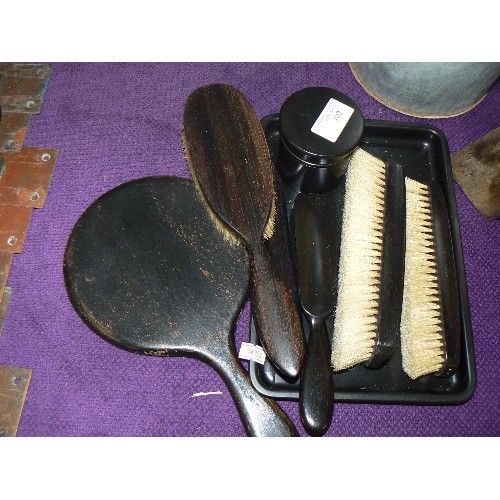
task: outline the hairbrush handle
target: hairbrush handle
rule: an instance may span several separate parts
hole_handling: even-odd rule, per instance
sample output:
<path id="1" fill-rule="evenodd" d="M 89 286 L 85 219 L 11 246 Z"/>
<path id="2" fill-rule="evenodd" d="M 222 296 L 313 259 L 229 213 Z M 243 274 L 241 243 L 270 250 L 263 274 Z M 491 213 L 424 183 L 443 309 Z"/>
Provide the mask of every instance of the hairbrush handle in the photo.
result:
<path id="1" fill-rule="evenodd" d="M 254 437 L 294 437 L 298 436 L 297 430 L 292 422 L 274 400 L 264 397 L 254 389 L 250 381 L 247 373 L 238 362 L 236 357 L 231 357 L 232 361 L 222 362 L 218 363 L 217 370 L 225 382 L 229 390 L 234 401 L 243 424 L 248 435 Z"/>
<path id="2" fill-rule="evenodd" d="M 273 270 L 269 255 L 262 244 L 253 248 L 252 257 L 252 309 L 258 335 L 267 355 L 279 372 L 287 378 L 292 379 L 296 378 L 301 371 L 304 358 L 305 344 L 301 320 L 296 303 L 285 283 L 277 277 Z"/>
<path id="3" fill-rule="evenodd" d="M 299 409 L 302 422 L 308 433 L 313 436 L 321 436 L 328 430 L 333 416 L 334 390 L 333 371 L 330 365 L 330 351 L 329 338 L 326 326 L 326 317 L 307 315 L 308 322 L 310 327 L 303 368 L 301 373 L 299 393 Z"/>

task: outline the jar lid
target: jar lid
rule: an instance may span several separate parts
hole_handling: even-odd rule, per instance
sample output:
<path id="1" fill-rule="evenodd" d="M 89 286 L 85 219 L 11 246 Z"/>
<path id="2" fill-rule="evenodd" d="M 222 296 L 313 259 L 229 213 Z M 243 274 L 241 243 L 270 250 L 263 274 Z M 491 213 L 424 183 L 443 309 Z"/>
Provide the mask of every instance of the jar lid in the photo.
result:
<path id="1" fill-rule="evenodd" d="M 364 118 L 357 104 L 343 93 L 326 87 L 309 87 L 292 94 L 283 104 L 280 111 L 280 135 L 283 142 L 289 151 L 302 161 L 315 166 L 325 166 L 334 165 L 342 161 L 356 148 L 360 141 L 364 130 Z"/>

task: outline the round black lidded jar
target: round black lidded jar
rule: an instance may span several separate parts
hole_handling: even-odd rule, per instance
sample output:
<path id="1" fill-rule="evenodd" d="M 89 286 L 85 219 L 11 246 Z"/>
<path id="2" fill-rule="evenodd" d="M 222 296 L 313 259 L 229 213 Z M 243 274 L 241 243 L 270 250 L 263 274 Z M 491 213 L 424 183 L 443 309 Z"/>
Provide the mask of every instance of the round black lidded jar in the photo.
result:
<path id="1" fill-rule="evenodd" d="M 336 90 L 324 87 L 309 87 L 292 94 L 281 107 L 279 119 L 280 142 L 277 167 L 283 181 L 297 192 L 321 193 L 331 191 L 338 183 L 340 178 L 345 174 L 350 157 L 360 142 L 364 128 L 364 118 L 357 104 L 344 94 Z"/>

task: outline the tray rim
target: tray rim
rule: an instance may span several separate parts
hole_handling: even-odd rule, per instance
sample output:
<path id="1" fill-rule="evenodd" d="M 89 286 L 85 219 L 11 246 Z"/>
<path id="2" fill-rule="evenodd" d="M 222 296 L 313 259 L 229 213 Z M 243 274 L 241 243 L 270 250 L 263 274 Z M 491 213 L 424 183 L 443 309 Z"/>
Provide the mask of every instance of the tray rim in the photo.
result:
<path id="1" fill-rule="evenodd" d="M 416 132 L 431 134 L 435 136 L 441 147 L 442 154 L 440 159 L 444 168 L 446 199 L 452 234 L 452 241 L 455 254 L 458 283 L 459 299 L 461 306 L 461 318 L 463 325 L 463 344 L 467 384 L 461 392 L 450 394 L 445 393 L 439 394 L 407 391 L 383 392 L 338 391 L 334 391 L 334 402 L 420 405 L 458 405 L 463 404 L 470 400 L 474 394 L 477 385 L 474 348 L 466 277 L 456 201 L 456 196 L 448 143 L 445 134 L 436 126 L 424 123 L 389 121 L 370 119 L 365 119 L 365 128 L 379 129 L 384 128 L 404 128 Z M 299 400 L 298 388 L 271 388 L 259 380 L 257 363 L 250 361 L 249 366 L 250 379 L 253 385 L 258 392 L 265 396 L 280 400 Z M 264 133 L 271 122 L 279 121 L 279 113 L 273 113 L 262 117 L 261 122 Z M 251 342 L 258 342 L 253 326 L 253 319 L 250 321 L 250 334 Z"/>

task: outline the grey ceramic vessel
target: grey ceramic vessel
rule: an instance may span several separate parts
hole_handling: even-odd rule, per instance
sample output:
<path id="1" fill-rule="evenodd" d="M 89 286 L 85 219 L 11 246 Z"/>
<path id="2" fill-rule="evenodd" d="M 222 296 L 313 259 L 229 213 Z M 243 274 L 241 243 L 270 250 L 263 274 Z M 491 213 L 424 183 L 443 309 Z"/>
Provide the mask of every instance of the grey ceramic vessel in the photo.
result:
<path id="1" fill-rule="evenodd" d="M 443 118 L 455 116 L 467 112 L 478 104 L 484 97 L 500 75 L 500 63 L 496 62 L 358 62 L 350 64 L 351 70 L 358 81 L 369 94 L 383 104 L 402 113 L 412 116 L 431 118 Z"/>

